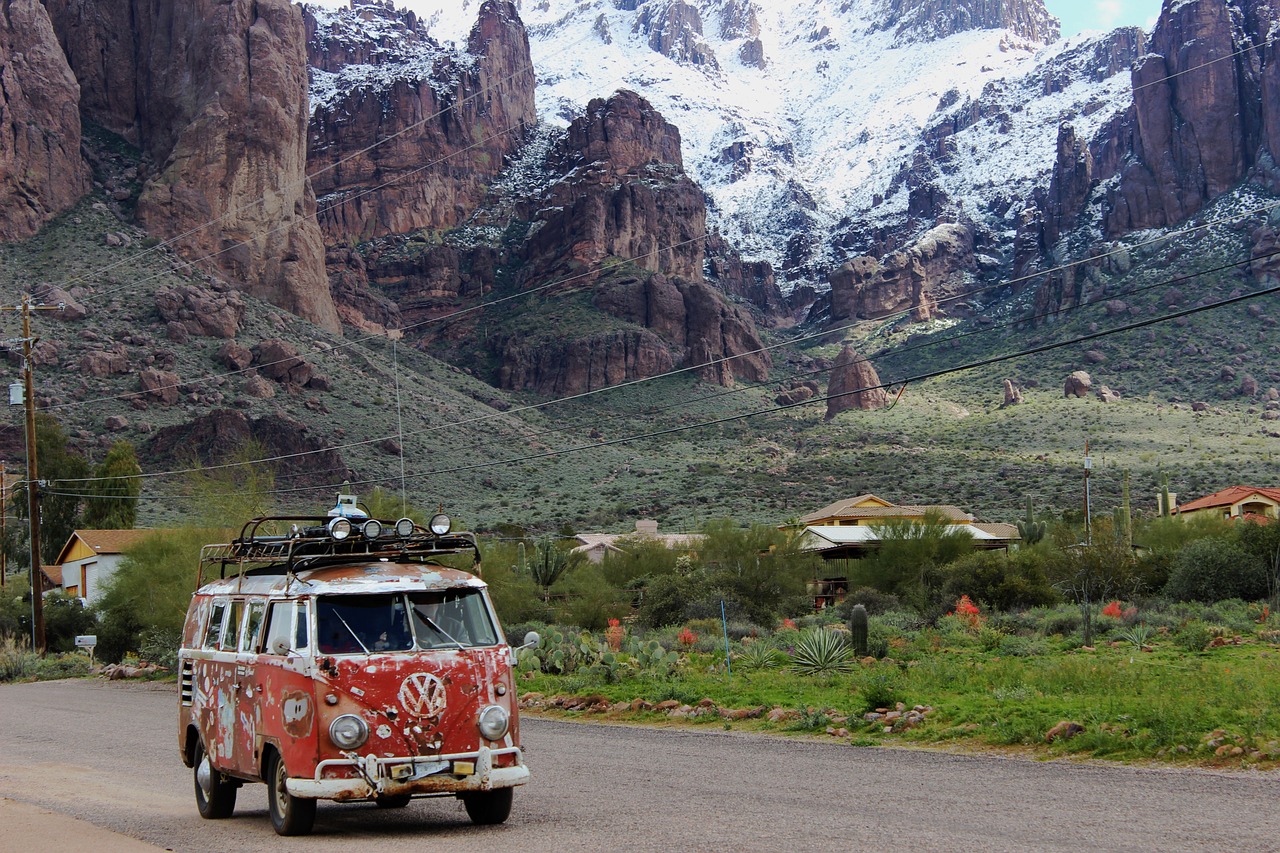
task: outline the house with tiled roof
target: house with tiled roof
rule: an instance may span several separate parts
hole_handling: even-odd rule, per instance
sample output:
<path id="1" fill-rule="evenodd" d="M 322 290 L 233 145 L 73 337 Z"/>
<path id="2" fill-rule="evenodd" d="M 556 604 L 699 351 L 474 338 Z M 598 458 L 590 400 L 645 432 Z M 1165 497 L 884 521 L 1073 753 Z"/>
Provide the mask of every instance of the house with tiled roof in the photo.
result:
<path id="1" fill-rule="evenodd" d="M 1021 541 L 1017 527 L 1011 524 L 979 522 L 970 514 L 953 505 L 896 505 L 872 493 L 837 501 L 798 518 L 802 548 L 815 553 L 831 563 L 863 557 L 880 546 L 880 531 L 885 525 L 900 522 L 922 522 L 927 515 L 945 520 L 948 533 L 963 533 L 971 537 L 975 550 L 1004 550 Z M 838 601 L 847 590 L 847 581 L 838 568 L 832 568 L 814 581 L 812 587 L 816 604 L 821 607 Z"/>
<path id="2" fill-rule="evenodd" d="M 620 554 L 625 552 L 625 546 L 628 541 L 644 541 L 657 542 L 671 550 L 689 552 L 694 551 L 704 538 L 701 534 L 673 533 L 659 534 L 658 524 L 655 520 L 642 519 L 635 522 L 635 530 L 622 534 L 588 533 L 577 534 L 575 538 L 579 544 L 572 549 L 574 553 L 583 553 L 590 562 L 598 564 L 603 561 L 607 554 Z"/>
<path id="3" fill-rule="evenodd" d="M 166 531 L 154 529 L 111 529 L 107 530 L 75 530 L 61 550 L 57 559 L 49 568 L 46 575 L 68 595 L 78 597 L 91 604 L 101 597 L 107 580 L 112 576 L 123 559 L 126 550 L 147 538 Z"/>
<path id="4" fill-rule="evenodd" d="M 1246 518 L 1280 520 L 1280 489 L 1237 485 L 1175 507 L 1171 513 L 1185 519 L 1207 515 L 1230 520 Z"/>

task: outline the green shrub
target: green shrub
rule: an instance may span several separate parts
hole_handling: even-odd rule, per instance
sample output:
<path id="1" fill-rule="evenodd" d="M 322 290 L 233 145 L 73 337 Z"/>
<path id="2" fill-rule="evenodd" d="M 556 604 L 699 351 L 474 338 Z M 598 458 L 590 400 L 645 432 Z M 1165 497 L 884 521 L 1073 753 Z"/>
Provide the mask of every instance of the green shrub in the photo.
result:
<path id="1" fill-rule="evenodd" d="M 691 591 L 691 583 L 678 575 L 662 575 L 652 579 L 645 588 L 643 601 L 636 614 L 636 620 L 642 627 L 654 628 L 677 624 L 684 621 L 685 603 Z"/>
<path id="2" fill-rule="evenodd" d="M 32 651 L 27 645 L 9 637 L 0 640 L 0 683 L 25 680 L 34 677 L 39 663 L 39 656 Z"/>
<path id="3" fill-rule="evenodd" d="M 1001 656 L 1016 657 L 1031 657 L 1046 654 L 1047 646 L 1043 640 L 1024 636 L 1010 635 L 1004 635 L 994 651 Z"/>
<path id="4" fill-rule="evenodd" d="M 1045 561 L 1040 551 L 1023 549 L 1008 555 L 999 551 L 981 551 L 968 554 L 943 568 L 943 595 L 952 601 L 965 594 L 985 608 L 1006 611 L 1016 608 L 1053 604 L 1061 599 L 1047 579 Z"/>
<path id="5" fill-rule="evenodd" d="M 1183 625 L 1174 635 L 1173 640 L 1176 646 L 1185 651 L 1195 653 L 1204 651 L 1208 646 L 1212 638 L 1209 625 L 1198 620 L 1192 620 Z"/>
<path id="6" fill-rule="evenodd" d="M 880 615 L 890 611 L 903 610 L 903 605 L 898 596 L 882 592 L 872 587 L 864 586 L 858 588 L 847 594 L 843 601 L 836 605 L 836 612 L 841 621 L 847 622 L 852 609 L 856 604 L 862 604 L 869 615 Z"/>
<path id="7" fill-rule="evenodd" d="M 89 657 L 81 652 L 70 652 L 62 654 L 51 654 L 37 661 L 34 671 L 35 678 L 42 680 L 52 680 L 65 678 L 84 677 L 90 675 L 90 666 Z"/>
<path id="8" fill-rule="evenodd" d="M 786 664 L 789 659 L 785 653 L 763 641 L 757 641 L 744 645 L 740 651 L 733 658 L 734 666 L 748 671 L 778 668 Z"/>
<path id="9" fill-rule="evenodd" d="M 1256 600 L 1267 596 L 1266 568 L 1259 559 L 1245 551 L 1230 538 L 1210 537 L 1190 542 L 1178 552 L 1164 593 L 1175 600 L 1210 602 L 1233 598 Z"/>
<path id="10" fill-rule="evenodd" d="M 899 679 L 896 674 L 877 668 L 868 672 L 861 680 L 859 687 L 864 711 L 869 712 L 881 708 L 894 708 L 898 702 L 903 701 L 903 695 Z"/>

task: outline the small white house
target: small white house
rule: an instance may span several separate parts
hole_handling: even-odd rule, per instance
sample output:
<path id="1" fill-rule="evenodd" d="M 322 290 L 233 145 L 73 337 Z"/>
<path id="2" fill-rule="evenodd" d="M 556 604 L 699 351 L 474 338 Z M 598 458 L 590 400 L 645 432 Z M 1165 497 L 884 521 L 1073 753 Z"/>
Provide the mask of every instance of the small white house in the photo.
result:
<path id="1" fill-rule="evenodd" d="M 47 573 L 66 594 L 80 598 L 90 605 L 101 597 L 107 581 L 119 566 L 126 549 L 146 538 L 164 531 L 153 529 L 110 529 L 106 530 L 75 530 L 61 551 L 55 563 Z M 60 581 L 56 576 L 59 569 L 61 574 Z"/>

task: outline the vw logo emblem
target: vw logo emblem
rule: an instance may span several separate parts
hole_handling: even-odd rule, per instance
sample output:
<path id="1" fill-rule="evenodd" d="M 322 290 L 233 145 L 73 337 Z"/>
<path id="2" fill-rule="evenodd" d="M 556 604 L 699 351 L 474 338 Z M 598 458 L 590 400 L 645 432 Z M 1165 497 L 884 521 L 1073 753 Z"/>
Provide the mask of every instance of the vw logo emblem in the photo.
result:
<path id="1" fill-rule="evenodd" d="M 407 677 L 401 685 L 398 696 L 400 703 L 408 714 L 419 717 L 437 717 L 443 713 L 447 705 L 446 689 L 440 678 L 428 673 L 416 673 Z"/>

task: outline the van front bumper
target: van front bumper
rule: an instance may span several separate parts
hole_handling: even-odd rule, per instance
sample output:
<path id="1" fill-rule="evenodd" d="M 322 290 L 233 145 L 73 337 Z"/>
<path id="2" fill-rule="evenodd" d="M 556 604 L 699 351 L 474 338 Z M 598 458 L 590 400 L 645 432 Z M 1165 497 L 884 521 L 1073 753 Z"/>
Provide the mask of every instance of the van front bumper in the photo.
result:
<path id="1" fill-rule="evenodd" d="M 288 793 L 299 798 L 345 801 L 371 800 L 383 796 L 416 795 L 448 795 L 512 787 L 525 784 L 530 775 L 518 746 L 495 749 L 481 747 L 477 752 L 438 756 L 380 758 L 371 754 L 360 758 L 329 759 L 319 763 L 314 778 L 288 778 L 285 783 Z M 445 768 L 420 778 L 395 778 L 394 769 L 412 765 L 422 767 L 444 763 Z M 514 766 L 493 767 L 495 756 L 515 755 Z M 459 765 L 472 765 L 473 772 L 457 773 Z M 339 768 L 347 768 L 343 776 L 333 776 L 328 773 Z"/>

